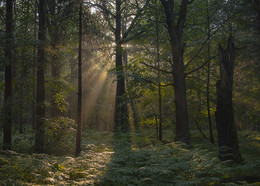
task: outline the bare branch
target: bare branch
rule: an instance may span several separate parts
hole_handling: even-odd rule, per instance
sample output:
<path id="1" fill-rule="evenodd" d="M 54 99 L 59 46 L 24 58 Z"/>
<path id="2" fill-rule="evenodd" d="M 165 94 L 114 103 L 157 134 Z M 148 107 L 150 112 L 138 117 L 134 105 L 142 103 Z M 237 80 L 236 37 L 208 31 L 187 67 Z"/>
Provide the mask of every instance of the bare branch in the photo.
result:
<path id="1" fill-rule="evenodd" d="M 106 20 L 108 23 L 109 28 L 110 28 L 113 33 L 115 32 L 115 28 L 111 22 L 111 20 L 109 18 L 110 15 L 114 20 L 116 16 L 106 7 L 99 4 L 94 4 L 90 2 L 85 2 L 86 4 L 92 7 L 96 7 L 102 10 Z"/>
<path id="2" fill-rule="evenodd" d="M 200 124 L 196 121 L 194 121 L 196 124 L 197 128 L 201 133 L 203 135 L 204 139 L 207 139 L 206 135 L 204 133 L 199 125 Z"/>
<path id="3" fill-rule="evenodd" d="M 196 0 L 191 0 L 187 2 L 189 3 L 187 4 L 191 4 Z"/>
<path id="4" fill-rule="evenodd" d="M 190 74 L 199 70 L 202 68 L 209 62 L 214 58 L 218 57 L 216 56 L 214 56 L 210 58 L 200 66 L 196 68 L 195 69 L 190 71 L 191 72 L 185 73 L 185 77 L 186 77 Z"/>
<path id="5" fill-rule="evenodd" d="M 148 79 L 143 78 L 141 79 L 148 83 L 152 84 L 157 87 L 159 86 L 159 84 Z M 160 83 L 160 86 L 163 87 L 173 86 L 173 83 L 163 84 Z"/>
<path id="6" fill-rule="evenodd" d="M 94 4 L 90 2 L 86 2 L 86 4 L 92 6 L 92 7 L 96 7 L 100 9 L 106 13 L 111 16 L 115 19 L 116 17 L 110 10 L 103 6 L 99 4 Z"/>
<path id="7" fill-rule="evenodd" d="M 193 61 L 193 60 L 197 58 L 200 53 L 203 49 L 205 45 L 210 38 L 217 33 L 224 23 L 230 19 L 228 19 L 224 21 L 223 22 L 215 31 L 210 34 L 204 42 L 203 42 L 201 47 L 198 51 L 188 62 L 185 66 L 185 70 Z"/>
<path id="8" fill-rule="evenodd" d="M 141 35 L 146 32 L 148 31 L 144 29 L 143 29 L 141 30 L 130 37 L 125 38 L 121 38 L 119 42 L 122 44 L 126 43 Z M 153 24 L 150 24 L 146 26 L 152 25 Z"/>
<path id="9" fill-rule="evenodd" d="M 162 69 L 159 69 L 158 67 L 142 62 L 139 62 L 142 64 L 146 66 L 156 70 L 159 71 L 164 72 L 162 73 L 173 74 L 171 73 L 173 72 Z"/>

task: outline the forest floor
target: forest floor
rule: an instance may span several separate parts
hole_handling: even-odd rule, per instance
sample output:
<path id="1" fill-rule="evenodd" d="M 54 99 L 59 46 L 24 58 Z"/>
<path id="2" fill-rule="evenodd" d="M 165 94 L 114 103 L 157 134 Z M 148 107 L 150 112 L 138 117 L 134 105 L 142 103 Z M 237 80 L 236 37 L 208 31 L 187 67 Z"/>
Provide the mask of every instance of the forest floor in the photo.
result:
<path id="1" fill-rule="evenodd" d="M 182 143 L 174 143 L 171 130 L 164 131 L 164 142 L 157 142 L 153 131 L 148 130 L 128 135 L 115 135 L 110 132 L 99 132 L 91 130 L 83 134 L 82 139 L 82 151 L 80 156 L 76 157 L 72 155 L 57 156 L 42 154 L 32 154 L 20 153 L 12 151 L 0 151 L 0 185 L 105 185 L 208 185 L 260 185 L 260 134 L 255 132 L 243 131 L 239 133 L 240 149 L 244 162 L 240 164 L 235 164 L 229 161 L 223 162 L 219 161 L 217 157 L 218 149 L 216 144 L 212 144 L 207 140 L 203 139 L 197 131 L 192 131 L 192 145 L 188 146 Z"/>

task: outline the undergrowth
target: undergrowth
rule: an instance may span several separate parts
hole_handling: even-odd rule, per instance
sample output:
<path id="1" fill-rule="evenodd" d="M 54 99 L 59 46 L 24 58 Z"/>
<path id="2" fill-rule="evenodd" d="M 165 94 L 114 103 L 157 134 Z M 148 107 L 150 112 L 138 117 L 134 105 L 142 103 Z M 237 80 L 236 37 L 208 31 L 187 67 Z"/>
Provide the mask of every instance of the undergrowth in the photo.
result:
<path id="1" fill-rule="evenodd" d="M 151 131 L 145 131 L 137 133 L 116 135 L 110 132 L 99 132 L 91 130 L 83 134 L 82 149 L 80 156 L 56 156 L 41 154 L 24 154 L 11 151 L 0 151 L 0 185 L 96 185 L 222 185 L 260 185 L 260 159 L 260 137 L 259 133 L 247 132 L 239 132 L 240 147 L 244 162 L 240 164 L 235 164 L 229 161 L 223 162 L 219 161 L 217 157 L 218 149 L 216 144 L 211 144 L 208 140 L 204 140 L 197 131 L 192 131 L 192 139 L 193 143 L 190 147 L 182 143 L 177 143 L 173 142 L 172 135 L 169 131 L 164 131 L 164 142 L 157 142 Z"/>

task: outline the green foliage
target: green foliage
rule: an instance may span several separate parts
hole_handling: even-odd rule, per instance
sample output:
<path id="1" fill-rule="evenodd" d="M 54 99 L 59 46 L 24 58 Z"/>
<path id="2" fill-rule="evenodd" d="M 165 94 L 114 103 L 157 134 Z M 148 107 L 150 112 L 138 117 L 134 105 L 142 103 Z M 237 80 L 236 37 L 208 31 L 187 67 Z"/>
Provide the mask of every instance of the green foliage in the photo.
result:
<path id="1" fill-rule="evenodd" d="M 48 88 L 50 88 L 52 92 L 52 98 L 55 104 L 55 105 L 60 112 L 63 113 L 67 111 L 69 104 L 66 100 L 72 91 L 73 90 L 73 86 L 65 80 L 63 79 L 53 79 L 47 84 Z"/>
<path id="2" fill-rule="evenodd" d="M 67 117 L 55 117 L 57 118 L 46 119 L 45 124 L 45 132 L 46 138 L 45 143 L 46 143 L 45 147 L 47 153 L 59 155 L 73 153 L 75 143 L 75 139 L 76 127 L 75 121 Z"/>

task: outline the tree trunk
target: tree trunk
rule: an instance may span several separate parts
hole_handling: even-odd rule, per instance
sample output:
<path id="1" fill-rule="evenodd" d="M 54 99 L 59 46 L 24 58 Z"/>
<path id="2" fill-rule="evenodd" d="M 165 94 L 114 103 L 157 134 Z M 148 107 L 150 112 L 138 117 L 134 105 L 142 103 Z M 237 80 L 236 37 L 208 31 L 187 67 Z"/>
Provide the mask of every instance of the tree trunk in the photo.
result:
<path id="1" fill-rule="evenodd" d="M 235 48 L 231 34 L 228 40 L 228 46 L 226 50 L 225 50 L 219 45 L 220 69 L 220 80 L 218 80 L 216 85 L 217 91 L 217 101 L 216 120 L 216 124 L 218 133 L 219 155 L 219 160 L 233 160 L 237 162 L 241 162 L 241 156 L 239 150 L 239 146 L 237 136 L 237 129 L 234 120 L 233 108 L 232 103 L 233 76 L 234 66 Z"/>
<path id="2" fill-rule="evenodd" d="M 132 113 L 133 120 L 133 124 L 135 129 L 138 130 L 138 124 L 140 120 L 138 114 L 138 113 L 134 100 L 133 95 L 132 97 L 131 92 L 127 91 L 128 93 L 128 98 L 129 100 Z M 126 49 L 124 49 L 123 54 L 123 65 L 126 66 L 125 71 L 126 76 L 127 75 L 128 71 L 127 73 L 128 68 L 127 70 L 128 64 L 128 53 Z M 126 31 L 126 26 L 127 20 L 126 18 L 128 17 L 125 17 L 122 21 L 122 35 L 124 35 Z M 126 88 L 127 87 L 129 86 L 128 76 L 125 77 Z"/>
<path id="3" fill-rule="evenodd" d="M 210 112 L 210 108 L 209 101 L 210 103 L 209 96 L 210 79 L 210 59 L 209 61 L 210 57 L 210 39 L 209 39 L 208 44 L 207 52 L 208 54 L 208 60 L 209 60 L 208 64 L 207 81 L 207 86 L 206 90 L 207 98 L 207 104 L 208 120 L 210 136 L 210 139 L 211 143 L 214 143 L 214 138 L 213 134 L 211 118 Z M 210 24 L 209 9 L 208 4 L 208 0 L 206 0 L 207 14 L 207 34 L 208 38 L 211 38 L 210 37 L 211 33 Z"/>
<path id="4" fill-rule="evenodd" d="M 185 76 L 184 71 L 184 66 L 183 55 L 184 51 L 182 39 L 183 33 L 184 24 L 186 19 L 186 15 L 188 0 L 182 0 L 181 6 L 180 8 L 179 17 L 176 25 L 175 21 L 174 2 L 173 0 L 161 0 L 165 11 L 167 27 L 170 38 L 171 45 L 172 49 L 172 56 L 174 64 L 173 65 L 174 90 L 175 97 L 175 101 L 176 129 L 175 141 L 181 141 L 187 144 L 190 144 L 190 139 L 188 121 L 188 114 L 186 94 Z"/>
<path id="5" fill-rule="evenodd" d="M 33 80 L 33 93 L 32 97 L 33 95 L 32 102 L 32 129 L 35 130 L 36 128 L 36 99 L 35 101 L 36 97 L 36 83 L 34 79 Z M 35 5 L 34 3 L 35 8 L 34 13 L 34 38 L 36 41 L 37 37 L 37 1 L 35 0 Z M 33 52 L 34 57 L 33 57 L 35 64 L 37 64 L 36 59 L 37 61 L 36 54 L 36 48 L 34 45 Z M 32 74 L 34 78 L 36 75 L 36 65 L 34 65 L 33 68 Z"/>
<path id="6" fill-rule="evenodd" d="M 45 47 L 46 35 L 45 18 L 46 0 L 39 0 L 39 5 L 38 9 L 39 15 L 39 29 L 38 38 L 40 43 L 38 47 L 38 57 L 37 74 L 37 78 L 36 99 L 36 124 L 35 145 L 35 152 L 38 153 L 43 153 L 44 151 L 44 132 L 45 132 L 44 128 L 45 108 L 45 78 L 44 74 L 45 64 Z"/>
<path id="7" fill-rule="evenodd" d="M 173 51 L 174 70 L 173 74 L 174 80 L 174 85 L 175 103 L 176 111 L 175 109 L 176 121 L 176 132 L 175 141 L 181 141 L 187 143 L 185 144 L 190 144 L 190 139 L 188 123 L 188 113 L 186 95 L 186 89 L 184 73 L 183 52 L 183 48 L 178 46 L 178 47 L 177 51 Z"/>
<path id="8" fill-rule="evenodd" d="M 131 91 L 129 95 L 128 93 L 128 96 L 129 100 L 132 113 L 134 125 L 134 127 L 137 131 L 138 127 L 138 124 L 140 119 L 139 118 L 137 109 L 135 104 L 134 99 L 131 94 Z M 126 65 L 126 69 L 125 71 L 127 75 L 127 72 L 128 58 L 127 51 L 124 51 L 123 54 L 124 65 Z M 127 88 L 129 84 L 127 76 L 125 80 L 126 86 Z"/>
<path id="9" fill-rule="evenodd" d="M 116 52 L 116 64 L 117 80 L 116 95 L 115 116 L 114 126 L 114 130 L 118 132 L 126 132 L 129 130 L 128 119 L 127 100 L 126 98 L 125 85 L 124 70 L 122 62 L 122 53 L 121 38 L 121 4 L 122 4 L 121 0 L 116 0 L 116 28 L 115 32 Z"/>
<path id="10" fill-rule="evenodd" d="M 162 141 L 162 104 L 161 87 L 161 74 L 159 69 L 157 73 L 158 83 L 158 103 L 159 117 L 158 140 L 161 141 Z M 156 56 L 157 68 L 160 69 L 160 51 L 159 34 L 159 27 L 158 18 L 159 20 L 158 13 L 158 9 L 156 9 L 156 23 L 155 27 L 156 33 L 155 37 L 156 43 Z M 155 5 L 157 5 L 157 0 L 155 0 Z"/>
<path id="11" fill-rule="evenodd" d="M 158 99 L 159 115 L 159 135 L 158 137 L 159 141 L 162 141 L 162 97 L 161 88 L 162 90 L 161 83 L 161 75 L 160 70 L 158 70 Z M 156 8 L 156 38 L 156 57 L 157 65 L 158 69 L 160 69 L 161 65 L 160 64 L 160 50 L 159 37 L 159 33 L 158 16 L 158 12 Z M 157 0 L 156 3 L 157 5 Z"/>
<path id="12" fill-rule="evenodd" d="M 19 119 L 19 125 L 20 123 L 19 129 L 19 133 L 22 134 L 23 134 L 23 130 L 24 126 L 23 127 L 24 124 L 23 123 L 24 119 L 23 116 L 24 118 L 23 114 L 20 114 Z M 21 104 L 21 108 L 22 110 L 22 106 Z"/>
<path id="13" fill-rule="evenodd" d="M 79 19 L 79 40 L 78 57 L 78 107 L 77 126 L 76 143 L 76 155 L 79 155 L 81 150 L 81 124 L 82 106 L 82 68 L 82 60 L 81 62 L 82 56 L 81 58 L 82 50 L 82 3 L 84 2 L 80 1 Z"/>
<path id="14" fill-rule="evenodd" d="M 11 142 L 12 122 L 12 69 L 13 55 L 12 57 L 13 49 L 13 0 L 7 0 L 6 3 L 6 31 L 5 52 L 6 61 L 5 72 L 5 86 L 4 97 L 5 103 L 4 107 L 5 111 L 4 130 L 3 146 L 3 150 L 11 150 Z"/>

